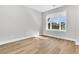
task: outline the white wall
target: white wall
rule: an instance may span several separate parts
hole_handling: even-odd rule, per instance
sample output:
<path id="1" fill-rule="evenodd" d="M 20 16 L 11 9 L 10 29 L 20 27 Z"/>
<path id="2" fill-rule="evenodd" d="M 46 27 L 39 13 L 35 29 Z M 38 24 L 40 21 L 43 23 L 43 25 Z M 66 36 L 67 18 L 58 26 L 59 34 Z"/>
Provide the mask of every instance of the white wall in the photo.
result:
<path id="1" fill-rule="evenodd" d="M 79 42 L 79 6 L 65 6 L 58 8 L 50 10 L 46 12 L 42 13 L 39 12 L 28 8 L 24 6 L 15 6 L 17 5 L 13 6 L 11 5 L 7 6 L 3 5 L 5 6 L 0 5 L 0 42 L 8 41 L 18 38 L 25 37 L 37 34 L 39 31 L 41 35 L 42 34 L 46 34 L 58 36 L 70 38 L 74 39 L 76 42 Z M 46 31 L 46 23 L 45 23 L 46 21 L 45 16 L 49 14 L 51 14 L 57 12 L 64 11 L 62 10 L 66 10 L 67 12 L 67 19 L 68 23 L 67 26 L 68 24 L 67 28 L 67 32 L 62 32 Z"/>
<path id="2" fill-rule="evenodd" d="M 10 6 L 4 5 L 5 6 L 1 5 L 0 6 L 0 42 L 2 42 L 12 40 L 18 38 L 29 36 L 36 34 L 39 32 L 40 32 L 41 28 L 41 24 L 42 26 L 41 21 L 42 20 L 41 17 L 42 19 L 41 13 L 36 11 L 23 6 L 18 6 L 14 5 L 16 6 L 8 5 Z"/>
<path id="3" fill-rule="evenodd" d="M 69 6 L 65 6 L 55 9 L 48 11 L 43 13 L 43 27 L 42 31 L 43 29 L 43 34 L 47 34 L 57 36 L 69 38 L 71 38 L 78 42 L 79 42 L 79 6 L 73 5 Z M 46 28 L 46 18 L 45 20 L 46 16 L 46 15 L 51 14 L 62 11 L 64 10 L 67 11 L 67 32 L 63 32 L 51 31 L 47 31 Z"/>

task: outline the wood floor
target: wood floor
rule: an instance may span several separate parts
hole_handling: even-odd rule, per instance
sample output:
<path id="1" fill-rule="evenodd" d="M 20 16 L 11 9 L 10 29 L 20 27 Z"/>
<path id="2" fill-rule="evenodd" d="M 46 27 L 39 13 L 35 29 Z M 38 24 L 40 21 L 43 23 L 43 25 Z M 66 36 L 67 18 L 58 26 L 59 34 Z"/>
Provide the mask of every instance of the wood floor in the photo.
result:
<path id="1" fill-rule="evenodd" d="M 21 40 L 16 42 L 9 43 L 2 45 L 0 45 L 0 54 L 72 54 L 79 53 L 79 46 L 76 46 L 74 41 L 72 41 L 61 39 L 55 38 L 44 36 L 40 36 L 38 37 L 34 37 L 26 39 Z"/>

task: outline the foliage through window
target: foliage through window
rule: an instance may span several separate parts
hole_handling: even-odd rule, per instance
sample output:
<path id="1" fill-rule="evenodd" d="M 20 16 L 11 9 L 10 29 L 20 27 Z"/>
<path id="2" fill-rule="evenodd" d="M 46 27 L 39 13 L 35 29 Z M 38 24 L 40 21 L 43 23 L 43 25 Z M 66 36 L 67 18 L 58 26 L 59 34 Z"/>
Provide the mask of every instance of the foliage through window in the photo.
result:
<path id="1" fill-rule="evenodd" d="M 66 15 L 67 15 L 65 10 L 60 12 L 59 12 L 47 15 L 46 18 L 46 29 L 49 30 L 62 31 L 66 31 L 67 21 L 66 23 L 67 20 Z"/>
<path id="2" fill-rule="evenodd" d="M 51 30 L 65 30 L 65 24 L 66 26 L 65 21 L 65 17 L 59 17 L 55 18 L 48 18 L 48 22 L 47 20 L 48 24 L 48 29 Z"/>

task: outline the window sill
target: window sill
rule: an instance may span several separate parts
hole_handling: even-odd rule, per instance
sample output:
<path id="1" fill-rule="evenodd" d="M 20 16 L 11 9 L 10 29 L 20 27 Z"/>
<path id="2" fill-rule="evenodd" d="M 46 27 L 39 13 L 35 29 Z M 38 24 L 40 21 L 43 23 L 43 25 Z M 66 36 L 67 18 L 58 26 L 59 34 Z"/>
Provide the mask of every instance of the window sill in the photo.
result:
<path id="1" fill-rule="evenodd" d="M 48 29 L 45 31 L 53 31 L 62 32 L 66 32 L 66 30 L 52 30 Z"/>

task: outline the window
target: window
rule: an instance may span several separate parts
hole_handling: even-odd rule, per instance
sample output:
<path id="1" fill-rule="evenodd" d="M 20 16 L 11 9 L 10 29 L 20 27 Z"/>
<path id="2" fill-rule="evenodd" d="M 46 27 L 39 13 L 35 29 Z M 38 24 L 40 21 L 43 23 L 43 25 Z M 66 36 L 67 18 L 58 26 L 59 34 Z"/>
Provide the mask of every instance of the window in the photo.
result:
<path id="1" fill-rule="evenodd" d="M 46 22 L 46 26 L 47 30 L 62 31 L 66 31 L 66 16 L 65 12 L 61 12 L 59 13 L 58 13 L 54 15 L 55 14 L 49 15 L 48 15 L 46 19 L 47 21 Z"/>
<path id="2" fill-rule="evenodd" d="M 56 18 L 48 18 L 48 29 L 51 30 L 65 30 L 65 24 L 66 26 L 65 21 L 65 17 L 58 17 Z"/>

